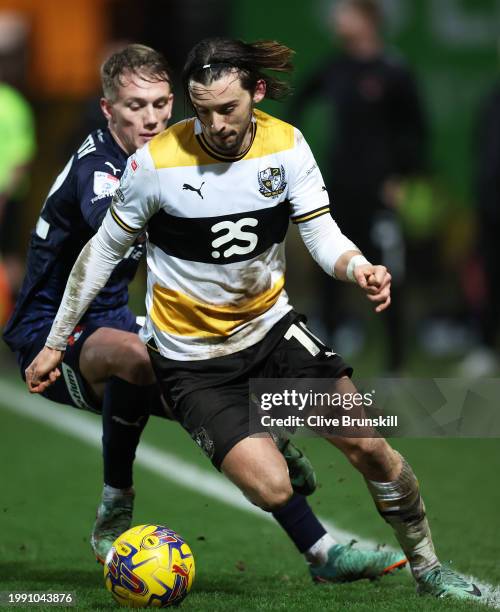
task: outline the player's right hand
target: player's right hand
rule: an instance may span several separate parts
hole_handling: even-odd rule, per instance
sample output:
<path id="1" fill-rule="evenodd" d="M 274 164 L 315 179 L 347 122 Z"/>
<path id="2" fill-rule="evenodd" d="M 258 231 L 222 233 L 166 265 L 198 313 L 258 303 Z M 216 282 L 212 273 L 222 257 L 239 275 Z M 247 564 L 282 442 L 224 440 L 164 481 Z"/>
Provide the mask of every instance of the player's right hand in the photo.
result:
<path id="1" fill-rule="evenodd" d="M 388 308 L 391 302 L 391 282 L 392 278 L 386 267 L 381 265 L 373 265 L 368 263 L 356 266 L 353 273 L 356 282 L 365 292 L 369 300 L 378 304 L 374 311 L 378 313 Z"/>
<path id="2" fill-rule="evenodd" d="M 60 377 L 61 372 L 58 366 L 62 361 L 64 356 L 64 352 L 45 346 L 39 353 L 25 371 L 26 383 L 31 393 L 42 393 Z"/>

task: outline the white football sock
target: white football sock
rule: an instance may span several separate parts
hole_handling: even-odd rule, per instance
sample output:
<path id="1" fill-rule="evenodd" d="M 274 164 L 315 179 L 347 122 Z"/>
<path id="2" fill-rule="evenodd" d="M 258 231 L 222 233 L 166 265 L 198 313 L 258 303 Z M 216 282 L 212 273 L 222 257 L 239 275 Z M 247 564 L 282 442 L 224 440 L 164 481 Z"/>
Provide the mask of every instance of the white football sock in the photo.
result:
<path id="1" fill-rule="evenodd" d="M 435 552 L 425 510 L 425 506 L 420 494 L 418 482 L 411 468 L 402 456 L 402 471 L 396 480 L 388 482 L 366 481 L 379 512 L 382 516 L 393 528 L 402 549 L 409 561 L 412 573 L 417 580 L 424 574 L 440 564 Z"/>
<path id="2" fill-rule="evenodd" d="M 329 533 L 325 533 L 322 537 L 305 552 L 304 555 L 309 564 L 315 566 L 320 566 L 325 564 L 328 559 L 328 550 L 337 543 Z"/>

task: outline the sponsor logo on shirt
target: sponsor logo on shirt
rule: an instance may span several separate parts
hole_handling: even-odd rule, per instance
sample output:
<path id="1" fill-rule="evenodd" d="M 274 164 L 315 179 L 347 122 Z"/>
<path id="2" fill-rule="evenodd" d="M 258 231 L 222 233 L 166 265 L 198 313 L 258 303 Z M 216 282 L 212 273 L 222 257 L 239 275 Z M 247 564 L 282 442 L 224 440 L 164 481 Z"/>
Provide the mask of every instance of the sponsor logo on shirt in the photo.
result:
<path id="1" fill-rule="evenodd" d="M 95 171 L 93 181 L 93 190 L 96 196 L 101 197 L 110 196 L 115 192 L 119 185 L 119 179 L 113 175 L 107 172 L 99 171 Z"/>
<path id="2" fill-rule="evenodd" d="M 98 201 L 102 199 L 109 198 L 111 194 L 105 193 L 98 196 L 93 197 L 90 201 L 91 204 L 93 204 Z"/>
<path id="3" fill-rule="evenodd" d="M 258 237 L 255 233 L 243 230 L 244 226 L 256 227 L 258 224 L 258 220 L 254 218 L 243 218 L 235 222 L 229 220 L 220 222 L 215 224 L 211 227 L 211 232 L 216 233 L 222 231 L 226 232 L 214 240 L 211 244 L 212 248 L 217 249 L 222 246 L 233 241 L 246 242 L 245 246 L 238 244 L 233 244 L 227 249 L 222 252 L 222 256 L 226 258 L 236 255 L 244 255 L 253 251 L 258 243 Z M 221 258 L 221 253 L 219 250 L 214 250 L 211 254 L 214 259 Z"/>

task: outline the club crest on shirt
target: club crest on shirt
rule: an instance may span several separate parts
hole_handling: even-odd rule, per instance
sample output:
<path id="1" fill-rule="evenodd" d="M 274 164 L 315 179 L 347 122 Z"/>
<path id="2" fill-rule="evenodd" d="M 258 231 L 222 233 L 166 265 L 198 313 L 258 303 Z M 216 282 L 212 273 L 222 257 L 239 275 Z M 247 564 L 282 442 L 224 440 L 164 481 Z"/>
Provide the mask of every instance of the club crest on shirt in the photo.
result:
<path id="1" fill-rule="evenodd" d="M 285 171 L 282 165 L 279 168 L 275 167 L 270 167 L 258 173 L 259 188 L 259 192 L 266 197 L 276 197 L 282 193 L 285 189 L 287 184 L 285 178 Z"/>

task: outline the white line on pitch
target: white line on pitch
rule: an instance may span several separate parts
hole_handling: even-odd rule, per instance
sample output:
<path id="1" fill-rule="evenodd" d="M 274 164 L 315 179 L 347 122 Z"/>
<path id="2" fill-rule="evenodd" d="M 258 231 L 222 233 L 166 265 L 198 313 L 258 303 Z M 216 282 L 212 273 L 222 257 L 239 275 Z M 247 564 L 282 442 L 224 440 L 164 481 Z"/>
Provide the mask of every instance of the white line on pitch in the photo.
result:
<path id="1" fill-rule="evenodd" d="M 172 481 L 179 485 L 265 519 L 273 521 L 272 515 L 251 504 L 232 483 L 215 471 L 205 469 L 183 460 L 178 456 L 158 449 L 142 440 L 137 450 L 135 463 L 145 467 L 162 478 Z M 76 409 L 59 405 L 40 396 L 32 396 L 15 385 L 0 379 L 0 399 L 4 407 L 17 414 L 37 420 L 52 428 L 72 436 L 94 447 L 101 448 L 102 427 L 100 418 L 96 416 L 93 420 L 89 420 L 88 415 Z M 361 542 L 359 536 L 328 524 L 327 526 L 332 536 L 341 541 L 356 540 Z M 365 539 L 362 544 L 375 547 L 377 542 Z M 180 426 L 174 423 L 175 428 Z"/>
<path id="2" fill-rule="evenodd" d="M 174 455 L 158 449 L 142 441 L 136 452 L 136 463 L 147 468 L 152 472 L 183 487 L 208 496 L 226 504 L 268 520 L 274 520 L 271 514 L 264 512 L 249 502 L 236 487 L 216 472 L 212 472 L 189 463 Z M 0 397 L 1 405 L 13 412 L 36 420 L 100 449 L 102 431 L 100 419 L 96 418 L 94 423 L 76 409 L 61 406 L 39 396 L 32 396 L 17 386 L 0 378 Z M 354 539 L 363 546 L 372 547 L 376 546 L 376 542 L 334 526 L 331 522 L 320 518 L 322 522 L 334 538 L 341 542 Z M 500 609 L 500 587 L 485 583 L 472 576 L 468 576 L 482 591 L 486 596 L 485 604 Z"/>

